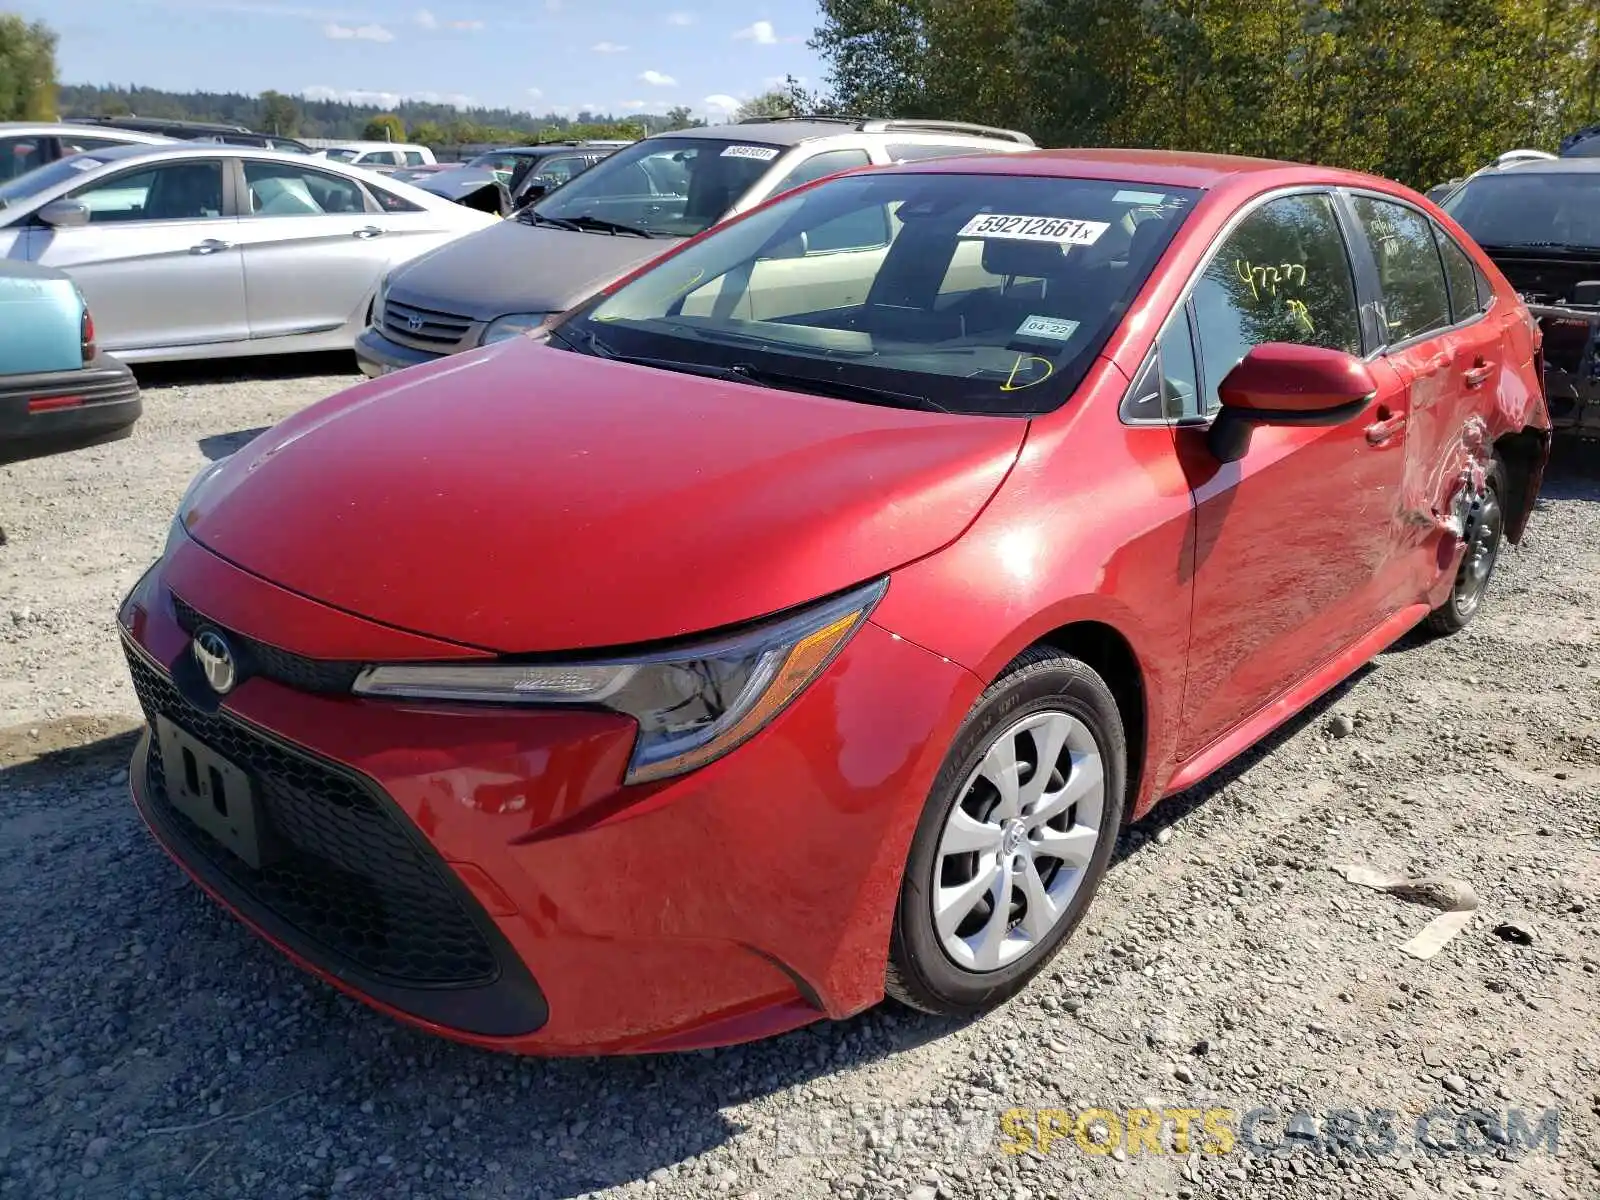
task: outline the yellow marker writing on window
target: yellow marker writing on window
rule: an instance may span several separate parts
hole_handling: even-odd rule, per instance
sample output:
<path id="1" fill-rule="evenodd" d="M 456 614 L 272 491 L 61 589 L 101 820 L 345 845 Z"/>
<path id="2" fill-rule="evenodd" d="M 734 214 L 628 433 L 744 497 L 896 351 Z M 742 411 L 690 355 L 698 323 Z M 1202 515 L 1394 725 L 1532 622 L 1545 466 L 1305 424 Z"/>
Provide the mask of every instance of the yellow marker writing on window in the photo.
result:
<path id="1" fill-rule="evenodd" d="M 1005 383 L 1000 386 L 1000 391 L 1007 392 L 1019 390 L 1034 386 L 1047 380 L 1054 373 L 1054 365 L 1049 359 L 1035 355 L 1018 355 L 1012 366 Z M 1045 372 L 1036 379 L 1031 379 L 1021 383 L 1017 382 L 1018 375 L 1031 368 L 1029 364 L 1038 364 Z"/>

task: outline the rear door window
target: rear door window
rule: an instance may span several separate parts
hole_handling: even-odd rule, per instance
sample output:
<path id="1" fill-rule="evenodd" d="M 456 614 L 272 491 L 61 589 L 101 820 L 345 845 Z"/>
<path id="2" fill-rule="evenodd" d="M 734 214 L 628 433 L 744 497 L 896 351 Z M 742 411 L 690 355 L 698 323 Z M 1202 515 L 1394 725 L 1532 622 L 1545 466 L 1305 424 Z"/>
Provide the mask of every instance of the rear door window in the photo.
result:
<path id="1" fill-rule="evenodd" d="M 1450 295 L 1444 268 L 1429 220 L 1417 211 L 1398 203 L 1366 196 L 1356 196 L 1354 202 L 1355 211 L 1370 244 L 1378 272 L 1387 328 L 1387 339 L 1391 344 L 1405 342 L 1451 325 Z"/>
<path id="2" fill-rule="evenodd" d="M 1444 265 L 1453 320 L 1458 324 L 1471 319 L 1481 313 L 1484 307 L 1478 289 L 1478 272 L 1468 255 L 1444 230 L 1435 225 L 1434 232 Z"/>
<path id="3" fill-rule="evenodd" d="M 41 137 L 19 137 L 0 138 L 0 182 L 5 182 L 23 175 L 45 163 L 45 140 Z"/>

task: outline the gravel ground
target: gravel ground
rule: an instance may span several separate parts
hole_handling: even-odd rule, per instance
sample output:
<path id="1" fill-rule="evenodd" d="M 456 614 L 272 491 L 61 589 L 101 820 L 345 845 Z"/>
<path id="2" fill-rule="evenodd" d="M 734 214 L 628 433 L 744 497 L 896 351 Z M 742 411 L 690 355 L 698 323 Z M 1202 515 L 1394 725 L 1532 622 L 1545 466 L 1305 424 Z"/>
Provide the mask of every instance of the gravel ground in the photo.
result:
<path id="1" fill-rule="evenodd" d="M 482 1054 L 410 1032 L 294 971 L 191 887 L 141 828 L 124 793 L 136 708 L 111 632 L 114 605 L 158 549 L 182 486 L 206 458 L 354 379 L 346 359 L 248 368 L 236 379 L 172 372 L 150 382 L 146 415 L 129 441 L 0 469 L 0 789 L 0 1196 L 565 1198 L 583 1195 L 818 1197 L 1275 1197 L 1600 1196 L 1600 609 L 1600 452 L 1571 450 L 1557 458 L 1524 548 L 1507 557 L 1480 623 L 1455 640 L 1406 640 L 1255 754 L 1130 830 L 1089 921 L 1048 973 L 1002 1011 L 960 1026 L 889 1007 L 750 1047 L 654 1059 L 537 1061 Z M 1472 923 L 1434 959 L 1420 963 L 1398 951 L 1435 911 L 1343 881 L 1337 862 L 1466 880 L 1482 899 Z M 1038 1141 L 1092 1107 L 1134 1124 L 1129 1108 L 1161 1109 L 1160 1154 L 1136 1138 L 1108 1153 L 1092 1137 Z M 1230 1153 L 1197 1127 L 1185 1154 L 1172 1133 L 1181 1109 L 1199 1110 L 1239 1136 Z"/>

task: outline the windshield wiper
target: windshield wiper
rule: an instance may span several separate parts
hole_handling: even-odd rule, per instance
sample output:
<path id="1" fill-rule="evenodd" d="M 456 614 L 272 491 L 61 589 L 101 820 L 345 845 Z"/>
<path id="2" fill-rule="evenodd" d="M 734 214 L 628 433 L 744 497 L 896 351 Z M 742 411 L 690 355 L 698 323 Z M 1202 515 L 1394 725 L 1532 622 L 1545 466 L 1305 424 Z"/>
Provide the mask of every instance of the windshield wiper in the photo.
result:
<path id="1" fill-rule="evenodd" d="M 572 221 L 544 216 L 531 209 L 527 209 L 517 217 L 520 222 L 536 226 L 543 225 L 571 231 L 581 231 L 581 227 Z"/>
<path id="2" fill-rule="evenodd" d="M 715 379 L 753 384 L 778 390 L 789 390 L 891 407 L 942 412 L 951 411 L 923 395 L 896 391 L 873 386 L 763 369 L 747 364 L 724 366 L 680 360 L 617 354 L 590 334 L 588 340 L 598 356 L 621 362 Z"/>
<path id="3" fill-rule="evenodd" d="M 607 219 L 585 214 L 566 220 L 565 223 L 577 229 L 621 235 L 635 236 L 649 239 L 656 236 L 647 230 L 611 221 Z"/>

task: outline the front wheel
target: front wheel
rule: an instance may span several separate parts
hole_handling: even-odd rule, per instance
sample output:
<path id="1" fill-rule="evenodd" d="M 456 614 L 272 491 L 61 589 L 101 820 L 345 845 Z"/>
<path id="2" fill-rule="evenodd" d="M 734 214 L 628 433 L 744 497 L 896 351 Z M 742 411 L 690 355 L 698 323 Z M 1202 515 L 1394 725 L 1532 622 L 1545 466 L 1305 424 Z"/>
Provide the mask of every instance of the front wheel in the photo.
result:
<path id="1" fill-rule="evenodd" d="M 1504 533 L 1504 514 L 1505 474 L 1498 461 L 1488 471 L 1483 495 L 1468 514 L 1464 531 L 1466 548 L 1449 597 L 1427 617 L 1427 626 L 1432 632 L 1449 635 L 1459 631 L 1471 622 L 1480 607 L 1497 564 Z"/>
<path id="2" fill-rule="evenodd" d="M 983 693 L 966 718 L 932 790 L 912 842 L 892 933 L 886 987 L 887 994 L 915 1008 L 940 1015 L 972 1015 L 999 1004 L 1018 992 L 1051 959 L 1082 918 L 1107 868 L 1122 821 L 1127 770 L 1126 739 L 1116 702 L 1105 682 L 1085 664 L 1048 647 L 1029 650 Z"/>

